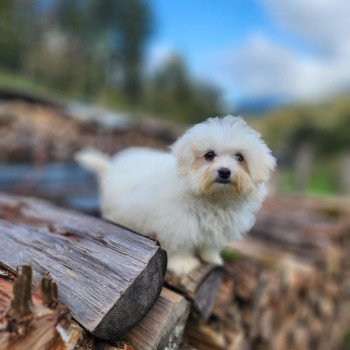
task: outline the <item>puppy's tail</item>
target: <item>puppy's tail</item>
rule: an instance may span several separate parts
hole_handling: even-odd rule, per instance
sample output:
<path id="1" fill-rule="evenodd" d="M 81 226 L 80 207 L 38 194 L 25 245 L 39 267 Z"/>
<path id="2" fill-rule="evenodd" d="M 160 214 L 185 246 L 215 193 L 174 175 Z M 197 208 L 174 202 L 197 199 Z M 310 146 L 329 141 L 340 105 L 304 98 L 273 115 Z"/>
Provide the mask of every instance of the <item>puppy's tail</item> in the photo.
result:
<path id="1" fill-rule="evenodd" d="M 83 149 L 77 152 L 74 156 L 75 160 L 82 166 L 88 170 L 89 170 L 101 177 L 107 172 L 110 162 L 110 157 L 107 155 L 95 149 Z"/>

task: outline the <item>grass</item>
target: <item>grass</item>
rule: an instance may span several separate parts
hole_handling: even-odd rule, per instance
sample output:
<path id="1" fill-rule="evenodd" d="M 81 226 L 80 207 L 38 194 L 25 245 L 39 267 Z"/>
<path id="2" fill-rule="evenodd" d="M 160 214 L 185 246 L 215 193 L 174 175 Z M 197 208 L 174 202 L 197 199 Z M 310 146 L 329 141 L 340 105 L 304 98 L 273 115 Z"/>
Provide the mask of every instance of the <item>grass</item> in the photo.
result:
<path id="1" fill-rule="evenodd" d="M 18 90 L 29 93 L 44 96 L 54 96 L 58 94 L 47 87 L 40 83 L 39 83 L 32 79 L 24 76 L 15 74 L 4 70 L 0 70 L 0 88 L 5 88 L 13 90 Z"/>
<path id="2" fill-rule="evenodd" d="M 350 350 L 350 331 L 347 331 L 343 336 L 343 338 L 341 342 L 341 344 L 339 348 L 341 350 Z"/>
<path id="3" fill-rule="evenodd" d="M 222 257 L 225 261 L 232 262 L 239 260 L 241 258 L 241 254 L 233 249 L 234 248 L 228 247 L 226 247 L 222 250 L 221 255 Z"/>
<path id="4" fill-rule="evenodd" d="M 322 196 L 329 196 L 333 195 L 337 193 L 337 188 L 336 177 L 332 169 L 319 166 L 316 166 L 313 171 L 306 189 L 305 190 L 306 194 Z M 281 190 L 288 192 L 292 192 L 296 190 L 294 180 L 294 173 L 292 169 L 283 169 L 282 171 Z"/>
<path id="5" fill-rule="evenodd" d="M 139 112 L 140 106 L 132 106 L 116 91 L 110 88 L 102 88 L 94 98 L 88 98 L 77 91 L 61 92 L 46 84 L 35 80 L 35 79 L 0 69 L 0 88 L 12 90 L 39 96 L 45 98 L 56 100 L 74 100 L 81 101 L 108 108 L 112 110 L 124 110 L 136 112 Z"/>

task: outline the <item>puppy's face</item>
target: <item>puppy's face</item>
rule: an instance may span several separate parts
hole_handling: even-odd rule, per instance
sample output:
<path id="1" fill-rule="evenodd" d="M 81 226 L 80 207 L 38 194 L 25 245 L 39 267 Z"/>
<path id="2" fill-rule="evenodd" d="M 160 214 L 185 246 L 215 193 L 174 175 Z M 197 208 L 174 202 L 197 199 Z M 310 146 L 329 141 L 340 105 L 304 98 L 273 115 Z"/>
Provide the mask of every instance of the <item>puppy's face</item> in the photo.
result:
<path id="1" fill-rule="evenodd" d="M 210 196 L 244 196 L 250 192 L 259 184 L 267 182 L 275 165 L 275 160 L 265 143 L 261 140 L 260 135 L 249 127 L 242 119 L 229 116 L 221 119 L 212 118 L 189 129 L 172 147 L 173 152 L 177 159 L 178 174 L 185 177 L 191 190 L 199 195 Z"/>

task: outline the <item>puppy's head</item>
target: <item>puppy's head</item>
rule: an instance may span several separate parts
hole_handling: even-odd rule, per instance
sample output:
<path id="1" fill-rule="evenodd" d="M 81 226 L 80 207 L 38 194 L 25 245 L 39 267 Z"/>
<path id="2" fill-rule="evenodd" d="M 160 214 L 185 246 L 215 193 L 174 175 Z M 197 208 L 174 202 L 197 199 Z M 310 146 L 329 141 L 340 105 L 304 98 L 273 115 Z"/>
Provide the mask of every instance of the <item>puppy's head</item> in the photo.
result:
<path id="1" fill-rule="evenodd" d="M 244 120 L 238 117 L 227 116 L 223 118 L 211 118 L 191 128 L 172 145 L 172 151 L 177 160 L 178 175 L 185 177 L 190 189 L 197 194 L 207 196 L 225 195 L 242 197 L 250 192 L 259 184 L 267 182 L 276 163 L 275 159 L 271 154 L 270 150 L 257 132 L 250 128 Z"/>

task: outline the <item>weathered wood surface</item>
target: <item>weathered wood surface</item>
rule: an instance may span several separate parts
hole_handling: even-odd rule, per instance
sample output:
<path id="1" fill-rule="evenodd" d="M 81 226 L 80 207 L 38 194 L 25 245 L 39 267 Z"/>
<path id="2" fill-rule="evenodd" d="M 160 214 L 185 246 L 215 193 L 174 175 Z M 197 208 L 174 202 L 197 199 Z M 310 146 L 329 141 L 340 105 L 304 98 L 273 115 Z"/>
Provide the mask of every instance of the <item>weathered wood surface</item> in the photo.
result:
<path id="1" fill-rule="evenodd" d="M 16 325 L 22 327 L 22 332 L 7 331 L 0 334 L 0 350 L 11 349 L 40 350 L 44 348 L 53 350 L 60 349 L 91 350 L 95 349 L 104 350 L 162 350 L 167 349 L 172 350 L 183 349 L 182 342 L 183 333 L 191 307 L 191 303 L 179 294 L 167 288 L 163 288 L 161 294 L 152 308 L 140 322 L 128 332 L 126 336 L 118 340 L 113 344 L 105 342 L 92 336 L 73 320 L 69 321 L 67 317 L 67 312 L 59 312 L 55 298 L 56 293 L 55 284 L 46 275 L 41 283 L 41 295 L 37 292 L 31 298 L 31 289 L 30 276 L 27 277 L 24 283 L 17 279 L 17 293 L 25 302 L 18 305 L 25 305 Z M 10 315 L 9 306 L 13 297 L 12 292 L 14 275 L 5 270 L 1 269 L 2 275 L 9 275 L 5 278 L 0 278 L 0 324 L 3 325 L 2 320 L 7 320 L 6 312 Z M 31 310 L 28 317 L 27 309 Z M 2 329 L 8 329 L 6 324 Z M 195 349 L 188 346 L 187 349 Z M 51 305 L 50 310 L 47 305 Z"/>
<path id="2" fill-rule="evenodd" d="M 220 285 L 210 318 L 206 321 L 196 313 L 192 314 L 186 325 L 183 341 L 190 349 L 231 350 L 253 349 L 270 350 L 287 350 L 291 349 L 310 350 L 347 349 L 348 343 L 344 343 L 344 335 L 348 330 L 350 322 L 350 290 L 349 286 L 350 274 L 350 210 L 349 201 L 307 200 L 296 197 L 281 198 L 276 196 L 268 199 L 258 216 L 258 220 L 251 235 L 232 245 L 234 250 L 230 260 L 226 260 L 224 280 Z M 137 350 L 136 344 L 147 344 L 155 349 L 157 345 L 162 344 L 159 339 L 171 339 L 174 322 L 173 315 L 178 306 L 183 304 L 171 301 L 161 302 L 161 297 L 154 307 L 136 327 L 146 323 L 137 333 L 138 340 L 133 343 L 130 334 L 112 345 L 97 339 L 88 334 L 74 321 L 64 336 L 68 339 L 76 339 L 69 344 L 75 344 L 76 349 Z M 194 294 L 183 292 L 188 302 Z M 155 309 L 154 319 L 147 319 Z"/>
<path id="3" fill-rule="evenodd" d="M 126 338 L 134 346 L 135 350 L 154 350 L 167 349 L 176 350 L 182 341 L 182 336 L 190 309 L 190 303 L 182 296 L 166 288 L 163 288 L 162 292 L 156 303 L 144 319 L 129 332 Z"/>
<path id="4" fill-rule="evenodd" d="M 14 282 L 14 275 L 10 278 L 0 277 L 0 350 L 40 350 L 44 349 L 57 350 L 68 349 L 68 343 L 64 342 L 59 332 L 59 328 L 70 325 L 67 309 L 56 302 L 52 303 L 53 299 L 52 289 L 56 285 L 46 276 L 43 284 L 45 287 L 41 289 L 41 293 L 37 292 L 32 295 L 31 288 L 31 270 L 30 266 L 24 266 L 19 269 L 17 278 Z M 43 300 L 51 301 L 50 307 L 43 302 Z"/>
<path id="5" fill-rule="evenodd" d="M 172 274 L 168 271 L 165 278 L 167 286 L 179 292 L 184 295 L 193 303 L 194 311 L 198 312 L 203 317 L 206 319 L 210 316 L 214 302 L 224 275 L 224 271 L 222 267 L 210 264 L 202 264 L 193 271 L 186 275 L 180 277 Z"/>
<path id="6" fill-rule="evenodd" d="M 84 215 L 57 208 L 45 202 L 1 194 L 0 199 L 0 262 L 14 272 L 19 265 L 32 264 L 34 272 L 33 277 L 35 286 L 48 270 L 58 286 L 58 300 L 69 308 L 73 317 L 84 327 L 95 335 L 105 339 L 113 339 L 124 334 L 141 319 L 153 305 L 161 291 L 166 265 L 166 254 L 155 242 L 118 226 Z"/>

